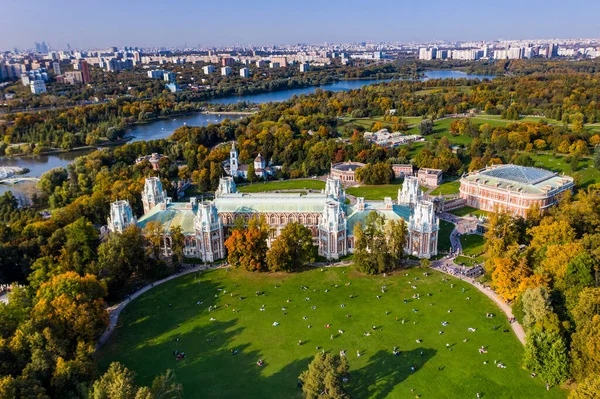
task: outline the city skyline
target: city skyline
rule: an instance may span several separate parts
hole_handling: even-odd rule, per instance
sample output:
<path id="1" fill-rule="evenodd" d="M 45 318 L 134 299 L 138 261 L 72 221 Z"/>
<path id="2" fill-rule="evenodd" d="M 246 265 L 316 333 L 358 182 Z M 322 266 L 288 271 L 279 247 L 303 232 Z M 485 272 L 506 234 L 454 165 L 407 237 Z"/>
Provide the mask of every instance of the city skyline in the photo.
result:
<path id="1" fill-rule="evenodd" d="M 232 0 L 226 9 L 217 3 L 201 4 L 186 0 L 173 4 L 164 2 L 150 5 L 146 2 L 135 0 L 125 3 L 112 0 L 105 1 L 101 7 L 92 7 L 90 2 L 83 1 L 61 0 L 59 5 L 33 0 L 26 9 L 15 0 L 4 3 L 2 9 L 4 15 L 12 15 L 0 24 L 0 50 L 34 47 L 34 43 L 44 41 L 55 49 L 66 49 L 68 43 L 73 48 L 99 48 L 111 46 L 165 47 L 232 46 L 264 46 L 297 43 L 401 42 L 470 41 L 570 38 L 588 38 L 597 36 L 595 16 L 600 10 L 600 4 L 589 0 L 576 1 L 577 7 L 564 8 L 558 1 L 530 1 L 526 4 L 512 0 L 505 1 L 500 8 L 470 0 L 451 4 L 437 0 L 430 1 L 427 5 L 401 4 L 385 0 L 375 6 L 366 6 L 357 1 L 331 1 L 326 4 L 312 0 L 290 4 L 262 1 L 251 3 Z M 29 21 L 25 30 L 23 20 Z M 577 20 L 577 24 L 565 22 Z"/>

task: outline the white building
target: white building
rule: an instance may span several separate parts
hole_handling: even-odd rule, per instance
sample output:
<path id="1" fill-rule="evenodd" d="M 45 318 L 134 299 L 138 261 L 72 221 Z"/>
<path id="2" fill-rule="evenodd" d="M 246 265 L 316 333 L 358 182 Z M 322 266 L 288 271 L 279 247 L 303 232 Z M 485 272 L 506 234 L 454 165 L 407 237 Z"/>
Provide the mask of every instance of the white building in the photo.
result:
<path id="1" fill-rule="evenodd" d="M 410 208 L 410 209 L 414 209 L 417 203 L 421 201 L 423 197 L 423 194 L 420 188 L 418 178 L 414 176 L 406 176 L 403 183 L 402 188 L 398 190 L 398 204 L 406 206 Z"/>
<path id="2" fill-rule="evenodd" d="M 145 180 L 144 190 L 142 194 L 142 198 L 144 213 L 146 213 L 157 205 L 162 204 L 167 204 L 171 200 L 166 195 L 163 190 L 162 184 L 158 177 L 150 177 Z"/>
<path id="3" fill-rule="evenodd" d="M 411 255 L 421 258 L 428 258 L 437 255 L 437 251 L 439 230 L 439 220 L 435 214 L 433 202 L 428 201 L 420 201 L 415 205 L 414 213 L 410 216 L 408 225 L 409 239 L 407 252 Z"/>
<path id="4" fill-rule="evenodd" d="M 215 67 L 212 65 L 206 65 L 208 66 L 204 66 L 203 69 L 204 74 L 208 75 L 215 72 Z"/>
<path id="5" fill-rule="evenodd" d="M 38 95 L 44 93 L 46 93 L 46 86 L 43 80 L 33 80 L 29 82 L 30 86 L 30 89 L 33 94 Z"/>
<path id="6" fill-rule="evenodd" d="M 249 78 L 250 74 L 249 68 L 245 67 L 240 69 L 240 76 L 244 78 Z"/>
<path id="7" fill-rule="evenodd" d="M 226 66 L 221 68 L 221 75 L 223 76 L 227 76 L 231 75 L 232 71 L 232 68 L 230 66 Z"/>
<path id="8" fill-rule="evenodd" d="M 308 72 L 310 69 L 310 64 L 308 63 L 301 63 L 300 66 L 300 72 L 305 73 L 303 72 Z"/>
<path id="9" fill-rule="evenodd" d="M 127 200 L 122 200 L 111 203 L 110 214 L 108 218 L 108 229 L 112 232 L 116 232 L 121 233 L 128 227 L 136 224 L 137 220 L 133 214 L 130 204 Z"/>

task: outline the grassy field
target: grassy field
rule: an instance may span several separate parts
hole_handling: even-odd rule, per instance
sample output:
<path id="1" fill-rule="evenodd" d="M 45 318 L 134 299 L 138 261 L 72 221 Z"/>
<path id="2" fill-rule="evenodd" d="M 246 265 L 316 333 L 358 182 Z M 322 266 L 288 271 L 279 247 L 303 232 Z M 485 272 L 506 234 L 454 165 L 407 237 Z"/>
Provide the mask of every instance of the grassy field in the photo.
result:
<path id="1" fill-rule="evenodd" d="M 430 195 L 442 195 L 455 194 L 459 193 L 460 183 L 459 181 L 449 181 L 443 183 L 431 192 L 430 191 Z"/>
<path id="2" fill-rule="evenodd" d="M 574 173 L 571 173 L 570 166 L 565 156 L 540 153 L 541 154 L 529 153 L 530 157 L 535 161 L 535 166 L 566 174 L 575 177 L 578 187 L 587 187 L 589 184 L 600 183 L 600 172 L 593 165 L 592 159 L 585 158 L 580 161 L 578 170 Z"/>
<path id="3" fill-rule="evenodd" d="M 472 258 L 465 256 L 457 256 L 455 259 L 455 263 L 459 265 L 464 265 L 468 267 L 471 267 L 484 262 L 487 257 L 485 256 L 480 256 L 473 258 Z"/>
<path id="4" fill-rule="evenodd" d="M 314 179 L 302 179 L 298 180 L 287 180 L 281 181 L 263 182 L 240 186 L 236 187 L 237 191 L 242 192 L 254 193 L 255 192 L 262 192 L 282 190 L 287 190 L 302 191 L 311 189 L 312 190 L 321 190 L 325 188 L 325 182 Z"/>
<path id="5" fill-rule="evenodd" d="M 463 254 L 468 255 L 477 255 L 481 254 L 484 250 L 485 240 L 483 236 L 476 234 L 470 234 L 468 235 L 461 235 L 460 240 Z"/>
<path id="6" fill-rule="evenodd" d="M 336 352 L 346 349 L 350 368 L 350 378 L 346 387 L 355 398 L 411 398 L 421 394 L 423 398 L 454 398 L 475 397 L 478 391 L 488 398 L 565 398 L 567 393 L 555 388 L 547 392 L 540 378 L 533 379 L 521 367 L 523 348 L 514 335 L 504 317 L 485 318 L 486 312 L 502 314 L 494 303 L 467 283 L 434 272 L 424 277 L 422 269 L 410 269 L 387 276 L 363 276 L 348 268 L 331 268 L 290 274 L 265 274 L 223 269 L 183 276 L 155 288 L 134 301 L 125 309 L 111 338 L 98 354 L 101 370 L 106 369 L 111 361 L 119 361 L 136 372 L 138 384 L 150 384 L 154 376 L 171 367 L 183 385 L 185 398 L 213 397 L 250 398 L 298 398 L 297 378 L 318 350 Z M 186 359 L 177 361 L 173 355 L 174 350 L 186 352 Z M 477 349 L 484 345 L 489 353 L 481 356 Z M 506 365 L 505 369 L 495 367 L 494 359 Z M 399 348 L 401 356 L 392 355 L 393 346 Z M 265 360 L 262 368 L 256 365 L 258 358 Z M 215 304 L 217 309 L 209 314 L 207 308 Z M 409 299 L 418 292 L 422 299 Z M 467 331 L 469 327 L 477 328 L 475 332 Z M 442 320 L 449 323 L 445 328 L 441 324 Z"/>
<path id="7" fill-rule="evenodd" d="M 367 200 L 382 200 L 386 197 L 390 197 L 393 199 L 398 199 L 398 190 L 402 188 L 402 184 L 403 180 L 399 179 L 400 180 L 395 180 L 392 184 L 382 185 L 364 185 L 356 187 L 351 187 L 346 189 L 346 193 L 352 195 L 356 197 L 363 197 Z"/>
<path id="8" fill-rule="evenodd" d="M 479 216 L 487 216 L 488 212 L 467 206 L 447 212 L 454 215 L 463 217 L 472 215 Z"/>
<path id="9" fill-rule="evenodd" d="M 439 222 L 440 231 L 439 229 L 438 244 L 438 250 L 450 251 L 451 247 L 450 234 L 454 228 L 454 224 L 447 222 L 441 219 Z"/>

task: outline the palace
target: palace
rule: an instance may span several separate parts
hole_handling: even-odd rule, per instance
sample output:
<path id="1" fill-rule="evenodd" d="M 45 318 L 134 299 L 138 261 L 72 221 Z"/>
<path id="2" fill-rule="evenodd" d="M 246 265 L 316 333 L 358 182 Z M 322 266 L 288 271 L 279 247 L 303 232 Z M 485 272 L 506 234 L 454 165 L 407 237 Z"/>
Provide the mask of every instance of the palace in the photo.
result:
<path id="1" fill-rule="evenodd" d="M 515 216 L 527 217 L 527 210 L 535 205 L 539 206 L 540 210 L 544 211 L 558 203 L 562 193 L 573 190 L 574 184 L 574 178 L 567 176 L 560 176 L 553 172 L 544 169 L 507 164 L 508 165 L 496 165 L 463 175 L 460 180 L 460 196 L 466 200 L 466 205 L 475 208 L 487 211 L 504 210 Z"/>
<path id="2" fill-rule="evenodd" d="M 145 214 L 136 221 L 132 213 L 123 211 L 123 206 L 129 207 L 122 200 L 111 204 L 111 214 L 124 215 L 119 225 L 138 224 L 142 229 L 152 222 L 157 222 L 162 228 L 162 253 L 166 256 L 171 255 L 171 243 L 170 232 L 172 227 L 179 226 L 185 237 L 184 256 L 211 262 L 226 257 L 224 242 L 229 231 L 240 216 L 247 222 L 254 217 L 263 216 L 271 229 L 268 241 L 269 246 L 288 223 L 298 222 L 310 229 L 319 254 L 329 259 L 338 259 L 354 251 L 354 227 L 363 221 L 370 212 L 376 212 L 391 220 L 403 220 L 407 222 L 409 237 L 406 244 L 406 250 L 409 254 L 422 258 L 428 258 L 437 254 L 439 223 L 432 203 L 424 200 L 416 177 L 407 177 L 402 188 L 398 193 L 397 204 L 389 196 L 382 201 L 367 201 L 358 197 L 355 204 L 347 204 L 345 192 L 339 179 L 328 177 L 324 191 L 317 193 L 242 193 L 237 191 L 232 177 L 221 178 L 214 200 L 199 202 L 194 198 L 187 202 L 173 202 L 165 196 L 159 178 L 154 177 L 146 179 L 142 199 Z M 109 230 L 123 231 L 112 227 L 115 223 L 109 221 Z"/>

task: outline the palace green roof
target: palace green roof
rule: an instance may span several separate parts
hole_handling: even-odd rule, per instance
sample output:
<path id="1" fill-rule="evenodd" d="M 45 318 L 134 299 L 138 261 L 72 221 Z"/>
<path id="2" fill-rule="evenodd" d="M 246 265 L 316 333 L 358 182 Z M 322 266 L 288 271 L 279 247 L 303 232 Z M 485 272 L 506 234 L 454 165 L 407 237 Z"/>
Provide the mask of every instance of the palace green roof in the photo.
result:
<path id="1" fill-rule="evenodd" d="M 391 210 L 386 208 L 384 201 L 370 201 L 365 203 L 365 208 L 363 211 L 359 211 L 355 206 L 347 207 L 347 230 L 349 236 L 353 236 L 354 228 L 360 222 L 364 227 L 364 221 L 368 214 L 374 211 L 384 216 L 388 220 L 395 220 L 404 219 L 408 224 L 408 221 L 412 211 L 409 207 L 401 205 L 393 205 Z"/>
<path id="2" fill-rule="evenodd" d="M 270 212 L 283 213 L 290 213 L 294 212 L 307 213 L 321 213 L 323 210 L 328 197 L 324 194 L 282 193 L 239 193 L 223 194 L 215 198 L 214 203 L 219 213 L 225 212 L 238 213 L 266 213 Z"/>
<path id="3" fill-rule="evenodd" d="M 184 235 L 191 235 L 195 234 L 194 221 L 195 215 L 194 211 L 189 203 L 168 203 L 165 210 L 161 209 L 161 204 L 157 205 L 138 220 L 138 224 L 142 229 L 146 227 L 149 222 L 158 222 L 162 227 L 164 233 L 168 233 L 172 227 L 180 226 Z"/>

